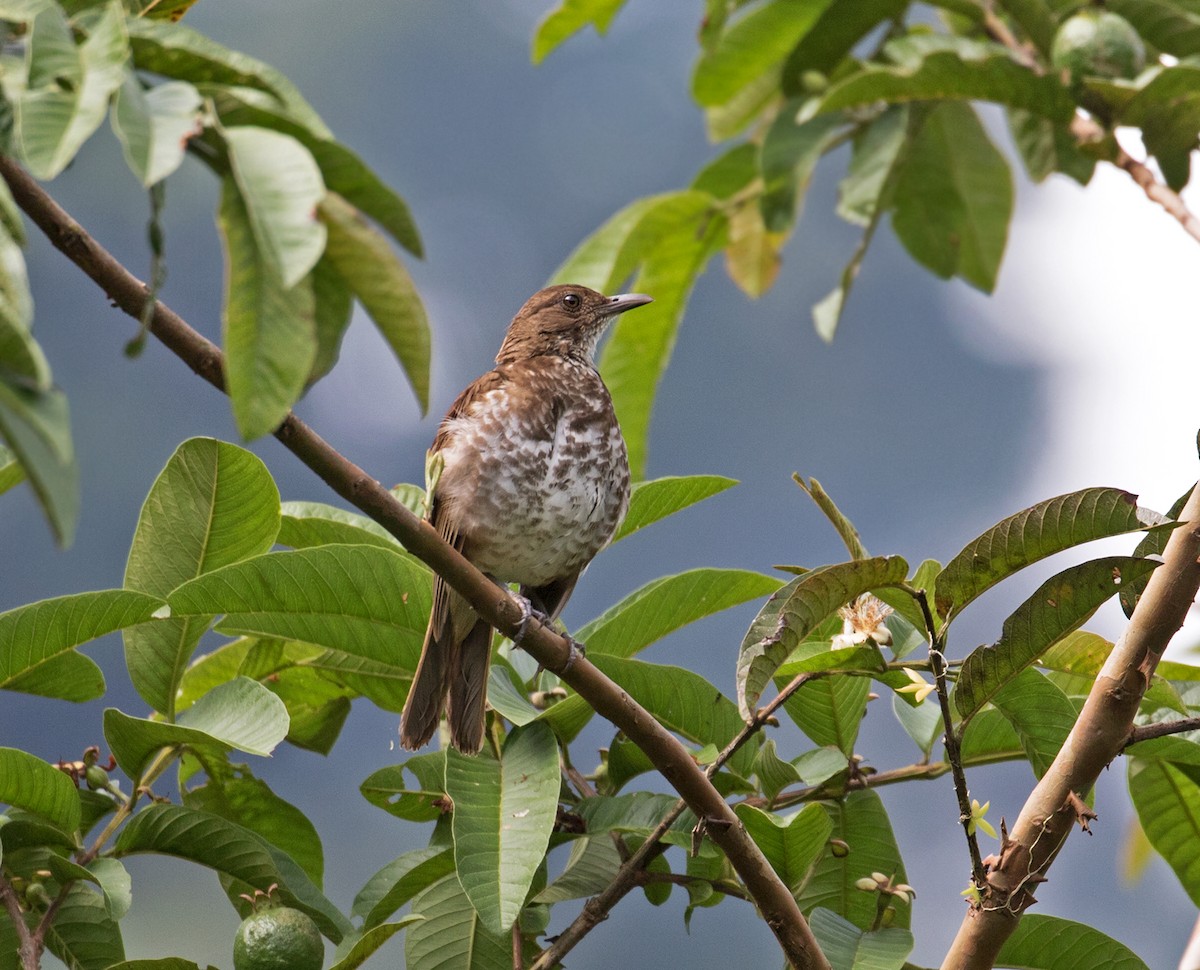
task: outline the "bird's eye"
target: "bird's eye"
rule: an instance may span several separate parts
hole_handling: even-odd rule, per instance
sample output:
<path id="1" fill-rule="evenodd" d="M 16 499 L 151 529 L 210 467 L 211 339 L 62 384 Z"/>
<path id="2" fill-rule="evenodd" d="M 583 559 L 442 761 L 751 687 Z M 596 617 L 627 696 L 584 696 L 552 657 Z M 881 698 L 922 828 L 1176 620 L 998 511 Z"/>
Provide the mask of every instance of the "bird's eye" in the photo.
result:
<path id="1" fill-rule="evenodd" d="M 576 293 L 566 293 L 562 299 L 562 303 L 568 310 L 575 311 L 579 309 L 582 304 L 582 298 Z"/>

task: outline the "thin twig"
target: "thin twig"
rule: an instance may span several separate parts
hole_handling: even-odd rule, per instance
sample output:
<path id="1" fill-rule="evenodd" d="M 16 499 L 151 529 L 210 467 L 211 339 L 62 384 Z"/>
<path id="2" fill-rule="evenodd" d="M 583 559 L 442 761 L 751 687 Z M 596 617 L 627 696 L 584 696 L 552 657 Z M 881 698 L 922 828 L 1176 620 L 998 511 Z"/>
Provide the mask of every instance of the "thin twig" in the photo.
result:
<path id="1" fill-rule="evenodd" d="M 829 966 L 795 900 L 705 773 L 698 768 L 687 748 L 626 693 L 577 652 L 573 644 L 540 622 L 522 630 L 523 609 L 513 596 L 499 589 L 461 554 L 443 540 L 429 523 L 417 518 L 374 478 L 339 453 L 294 414 L 290 412 L 273 435 L 342 497 L 383 526 L 468 601 L 481 617 L 510 638 L 523 631 L 522 648 L 576 691 L 599 713 L 633 740 L 700 818 L 710 820 L 710 837 L 725 853 L 755 901 L 788 960 L 800 970 L 828 970 Z M 15 161 L 0 156 L 0 176 L 6 180 L 18 204 L 58 249 L 100 286 L 117 307 L 135 318 L 145 309 L 146 287 L 73 219 Z M 224 392 L 224 359 L 220 350 L 159 300 L 151 321 L 151 332 L 204 379 Z"/>
<path id="2" fill-rule="evenodd" d="M 1200 729 L 1200 717 L 1191 717 L 1151 724 L 1136 726 L 1131 729 L 1122 747 L 1122 753 L 1126 753 L 1129 747 L 1139 742 Z"/>
<path id="3" fill-rule="evenodd" d="M 23 970 L 38 970 L 42 948 L 41 940 L 29 930 L 15 890 L 9 880 L 0 875 L 0 900 L 7 912 L 18 939 L 18 954 Z"/>

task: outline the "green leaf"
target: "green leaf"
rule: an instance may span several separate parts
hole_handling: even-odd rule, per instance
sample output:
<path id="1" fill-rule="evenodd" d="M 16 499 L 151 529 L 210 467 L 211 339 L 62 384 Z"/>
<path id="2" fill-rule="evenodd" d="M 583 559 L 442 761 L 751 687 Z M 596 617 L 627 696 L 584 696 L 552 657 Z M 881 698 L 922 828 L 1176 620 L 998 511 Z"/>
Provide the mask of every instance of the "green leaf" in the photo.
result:
<path id="1" fill-rule="evenodd" d="M 62 172 L 105 118 L 110 96 L 123 82 L 129 52 L 123 7 L 115 0 L 97 8 L 97 15 L 89 19 L 87 36 L 77 46 L 64 12 L 56 5 L 45 6 L 33 20 L 26 50 L 26 76 L 23 90 L 20 78 L 6 71 L 4 90 L 13 103 L 14 143 L 30 172 L 39 179 L 50 179 Z"/>
<path id="2" fill-rule="evenodd" d="M 109 913 L 103 896 L 78 882 L 68 890 L 65 899 L 58 909 L 46 935 L 46 948 L 72 970 L 104 970 L 113 964 L 124 961 L 125 955 L 119 927 Z"/>
<path id="3" fill-rule="evenodd" d="M 997 957 L 997 965 L 1025 970 L 1088 970 L 1101 966 L 1109 970 L 1149 970 L 1148 966 L 1125 946 L 1091 926 L 1056 917 L 1038 914 L 1025 914 L 1002 947 Z"/>
<path id="4" fill-rule="evenodd" d="M 36 814 L 58 826 L 64 832 L 70 834 L 80 827 L 81 810 L 78 792 L 67 775 L 48 763 L 18 749 L 0 747 L 0 803 Z"/>
<path id="5" fill-rule="evenodd" d="M 449 807 L 446 802 L 445 769 L 446 755 L 443 750 L 433 753 L 413 756 L 403 763 L 384 767 L 371 774 L 360 786 L 361 793 L 372 804 L 391 814 L 408 821 L 431 821 L 439 818 Z M 406 771 L 416 778 L 416 787 L 411 787 L 405 778 Z"/>
<path id="6" fill-rule="evenodd" d="M 79 475 L 72 441 L 66 396 L 58 388 L 42 392 L 10 383 L 0 377 L 0 436 L 16 456 L 26 474 L 59 544 L 68 547 L 73 539 L 79 511 Z"/>
<path id="7" fill-rule="evenodd" d="M 1006 717 L 998 709 L 984 709 L 969 723 L 961 741 L 962 758 L 965 766 L 988 764 L 1004 761 L 1026 758 L 1027 752 L 1020 738 Z"/>
<path id="8" fill-rule="evenodd" d="M 394 550 L 400 548 L 399 542 L 381 526 L 366 516 L 317 502 L 284 502 L 281 507 L 282 519 L 277 542 L 296 549 L 329 544 L 368 544 Z"/>
<path id="9" fill-rule="evenodd" d="M 484 925 L 494 933 L 506 933 L 518 918 L 546 850 L 557 812 L 560 781 L 558 746 L 551 729 L 537 722 L 512 731 L 505 743 L 499 762 L 486 756 L 467 757 L 449 749 L 446 758 L 446 792 L 455 805 L 452 819 L 457 877 Z"/>
<path id="10" fill-rule="evenodd" d="M 764 137 L 761 153 L 763 192 L 759 203 L 767 228 L 782 232 L 794 223 L 818 162 L 823 155 L 840 140 L 848 120 L 837 112 L 808 117 L 806 110 L 808 99 L 800 98 L 787 102 L 779 111 Z"/>
<path id="11" fill-rule="evenodd" d="M 1136 582 L 1148 575 L 1158 564 L 1152 560 L 1127 557 L 1106 557 L 1071 567 L 1050 578 L 1005 620 L 1000 640 L 996 644 L 978 647 L 967 657 L 960 672 L 955 693 L 955 704 L 963 720 L 967 720 L 992 698 L 993 694 L 1039 658 L 1044 651 L 1085 622 L 1103 602 L 1118 592 L 1125 582 Z"/>
<path id="12" fill-rule="evenodd" d="M 285 703 L 289 720 L 287 740 L 295 746 L 322 754 L 329 754 L 351 710 L 351 700 L 359 692 L 339 682 L 340 678 L 307 666 L 293 666 L 268 675 L 268 688 Z"/>
<path id="13" fill-rule="evenodd" d="M 901 970 L 914 945 L 912 933 L 906 929 L 895 927 L 865 931 L 828 909 L 818 907 L 810 916 L 810 923 L 813 933 L 830 963 L 842 970 Z"/>
<path id="14" fill-rule="evenodd" d="M 1155 156 L 1170 187 L 1178 192 L 1187 184 L 1190 174 L 1190 154 L 1197 144 L 1197 130 L 1200 125 L 1200 64 L 1192 62 L 1173 65 L 1158 72 L 1116 112 L 1122 125 L 1139 126 L 1147 150 Z"/>
<path id="15" fill-rule="evenodd" d="M 870 682 L 867 678 L 842 675 L 819 678 L 805 683 L 785 702 L 784 710 L 804 733 L 817 745 L 837 747 L 847 757 L 852 756 L 870 692 Z"/>
<path id="16" fill-rule="evenodd" d="M 382 923 L 418 893 L 454 870 L 453 853 L 449 847 L 431 846 L 405 853 L 386 865 L 375 874 L 356 895 L 351 914 L 362 918 L 364 928 L 369 929 Z"/>
<path id="17" fill-rule="evenodd" d="M 1195 904 L 1200 905 L 1200 769 L 1157 759 L 1130 758 L 1128 770 L 1129 791 L 1140 822 L 1150 843 L 1172 868 L 1185 891 Z"/>
<path id="18" fill-rule="evenodd" d="M 869 66 L 830 86 L 822 100 L 822 111 L 866 106 L 881 101 L 889 103 L 942 100 L 991 101 L 1027 110 L 1064 124 L 1070 120 L 1075 107 L 1067 91 L 1055 76 L 1041 75 L 1020 64 L 1000 45 L 971 42 L 942 35 L 929 35 L 920 39 L 911 35 L 903 39 L 909 48 L 906 52 L 894 41 L 888 50 L 902 61 L 896 66 Z"/>
<path id="19" fill-rule="evenodd" d="M 600 357 L 599 368 L 609 388 L 628 448 L 630 465 L 635 481 L 644 475 L 650 416 L 657 384 L 668 363 L 687 298 L 696 277 L 720 243 L 726 219 L 714 208 L 714 199 L 706 193 L 682 191 L 637 201 L 615 216 L 575 250 L 554 275 L 553 280 L 580 283 L 607 293 L 622 285 L 640 262 L 641 268 L 633 283 L 634 289 L 652 293 L 656 302 L 618 319 Z"/>
<path id="20" fill-rule="evenodd" d="M 972 541 L 945 566 L 936 578 L 936 610 L 943 618 L 958 612 L 975 598 L 1006 577 L 1045 557 L 1091 540 L 1149 528 L 1161 523 L 1161 516 L 1137 506 L 1135 495 L 1113 488 L 1088 488 L 1046 500 L 1005 519 Z"/>
<path id="21" fill-rule="evenodd" d="M 494 934 L 476 912 L 455 875 L 449 875 L 425 890 L 413 900 L 412 913 L 425 918 L 407 931 L 405 943 L 405 966 L 415 970 L 511 970 L 512 965 L 512 947 L 510 934 Z"/>
<path id="22" fill-rule="evenodd" d="M 7 373 L 7 379 L 15 385 L 41 393 L 49 391 L 53 386 L 49 365 L 40 346 L 31 334 L 33 307 L 25 261 L 19 244 L 7 230 L 6 224 L 0 231 L 0 368 Z"/>
<path id="23" fill-rule="evenodd" d="M 110 707 L 104 714 L 105 737 L 122 770 L 131 778 L 137 777 L 156 751 L 166 746 L 184 746 L 216 752 L 219 756 L 233 749 L 265 757 L 285 738 L 288 725 L 287 713 L 282 701 L 264 686 L 244 676 L 215 687 L 180 715 L 177 723 L 138 719 Z"/>
<path id="24" fill-rule="evenodd" d="M 534 32 L 531 56 L 533 63 L 538 64 L 552 51 L 572 35 L 589 25 L 593 26 L 599 34 L 604 35 L 615 16 L 626 0 L 561 0 L 560 4 L 545 15 Z"/>
<path id="25" fill-rule="evenodd" d="M 777 591 L 783 583 L 774 577 L 746 570 L 703 568 L 653 580 L 574 632 L 576 637 L 586 644 L 590 653 L 629 657 L 672 632 L 698 620 L 752 599 L 757 599 Z"/>
<path id="26" fill-rule="evenodd" d="M 1074 725 L 1077 714 L 1075 707 L 1062 691 L 1046 677 L 1034 669 L 1026 669 L 1013 678 L 993 696 L 993 703 L 1009 721 L 1017 733 L 1036 776 L 1040 779 L 1049 767 Z"/>
<path id="27" fill-rule="evenodd" d="M 833 3 L 824 7 L 817 21 L 788 55 L 782 74 L 782 90 L 785 95 L 794 96 L 802 93 L 804 72 L 817 72 L 824 75 L 830 74 L 867 34 L 884 21 L 899 17 L 908 6 L 908 0 L 858 0 L 851 4 Z"/>
<path id="28" fill-rule="evenodd" d="M 752 768 L 752 772 L 757 779 L 760 788 L 770 804 L 785 787 L 802 779 L 793 763 L 782 760 L 777 753 L 775 740 L 769 737 L 762 744 L 756 754 Z"/>
<path id="29" fill-rule="evenodd" d="M 202 98 L 194 86 L 186 82 L 172 80 L 144 91 L 137 77 L 131 74 L 127 77 L 116 98 L 112 119 L 113 128 L 121 142 L 127 164 L 145 187 L 150 187 L 173 173 L 183 161 L 187 140 L 201 131 Z"/>
<path id="30" fill-rule="evenodd" d="M 892 709 L 900 724 L 917 745 L 928 760 L 934 745 L 943 734 L 943 722 L 938 705 L 928 698 L 923 702 L 914 706 L 902 699 L 901 695 L 894 693 L 892 697 Z"/>
<path id="31" fill-rule="evenodd" d="M 908 565 L 899 557 L 882 557 L 822 567 L 800 576 L 774 594 L 755 618 L 743 640 L 738 657 L 736 677 L 739 709 L 744 719 L 750 720 L 762 694 L 775 672 L 801 640 L 839 608 L 870 589 L 903 583 Z"/>
<path id="32" fill-rule="evenodd" d="M 246 211 L 258 252 L 285 290 L 291 289 L 312 270 L 325 248 L 327 233 L 325 226 L 316 216 L 317 207 L 327 193 L 320 170 L 310 152 L 295 138 L 270 129 L 247 126 L 224 128 L 224 138 L 234 179 Z"/>
<path id="33" fill-rule="evenodd" d="M 624 520 L 610 541 L 614 543 L 655 522 L 670 516 L 738 484 L 737 480 L 715 475 L 695 475 L 691 476 L 672 476 L 634 483 L 631 493 L 629 507 Z"/>
<path id="34" fill-rule="evenodd" d="M 800 4 L 787 0 L 770 0 L 743 15 L 724 29 L 714 45 L 703 53 L 692 77 L 692 94 L 701 106 L 708 107 L 726 104 L 764 74 L 776 74 L 787 55 L 815 25 L 820 17 L 832 4 L 833 0 L 821 0 Z"/>
<path id="35" fill-rule="evenodd" d="M 373 926 L 360 933 L 356 931 L 354 936 L 347 938 L 339 949 L 340 957 L 331 965 L 330 970 L 355 970 L 360 966 L 399 931 L 423 919 L 420 915 L 410 914 L 396 921 Z M 350 946 L 345 946 L 348 941 Z"/>
<path id="36" fill-rule="evenodd" d="M 87 864 L 93 879 L 97 881 L 103 891 L 106 907 L 111 918 L 119 921 L 127 914 L 132 904 L 132 883 L 130 875 L 122 863 L 114 858 L 102 856 Z"/>
<path id="37" fill-rule="evenodd" d="M 227 277 L 223 320 L 227 385 L 239 431 L 247 440 L 272 432 L 283 420 L 304 389 L 317 355 L 315 304 L 311 283 L 307 280 L 286 287 L 266 255 L 260 250 L 247 208 L 233 179 L 224 179 L 218 220 L 226 251 Z M 270 177 L 269 171 L 259 173 L 259 177 Z"/>
<path id="38" fill-rule="evenodd" d="M 908 882 L 887 813 L 877 793 L 867 790 L 852 791 L 839 800 L 821 803 L 832 823 L 832 838 L 844 841 L 849 847 L 849 852 L 839 858 L 827 850 L 820 858 L 813 874 L 797 901 L 806 914 L 819 906 L 835 911 L 863 930 L 873 925 L 877 912 L 875 895 L 861 892 L 855 886 L 856 880 L 877 871 L 893 877 L 896 882 Z M 911 916 L 911 906 L 896 901 L 895 926 L 907 929 Z"/>
<path id="39" fill-rule="evenodd" d="M 783 882 L 794 895 L 800 892 L 810 876 L 817 861 L 825 851 L 832 832 L 832 824 L 825 810 L 819 804 L 811 804 L 786 819 L 741 803 L 736 808 L 736 813 L 750 836 L 763 853 Z"/>
<path id="40" fill-rule="evenodd" d="M 1012 108 L 1006 111 L 1010 132 L 1030 178 L 1035 182 L 1040 182 L 1056 171 L 1067 175 L 1083 185 L 1089 184 L 1097 163 L 1097 158 L 1082 151 L 1068 128 L 1028 111 Z"/>
<path id="41" fill-rule="evenodd" d="M 354 301 L 352 293 L 327 256 L 323 255 L 308 278 L 314 297 L 314 320 L 317 342 L 317 349 L 312 369 L 307 380 L 309 387 L 331 371 L 336 364 L 341 350 L 342 341 L 351 321 Z"/>
<path id="42" fill-rule="evenodd" d="M 1143 39 L 1164 53 L 1180 57 L 1200 54 L 1200 9 L 1193 4 L 1174 2 L 1170 0 L 1111 0 L 1107 8 L 1125 18 Z"/>
<path id="43" fill-rule="evenodd" d="M 164 958 L 131 960 L 112 965 L 108 970 L 203 970 L 198 964 L 178 957 L 166 957 Z M 207 970 L 214 970 L 211 966 Z"/>
<path id="44" fill-rule="evenodd" d="M 428 571 L 409 555 L 370 546 L 327 545 L 308 549 L 266 554 L 206 574 L 174 591 L 169 600 L 175 616 L 226 614 L 219 628 L 226 632 L 299 640 L 414 671 L 427 623 L 432 597 Z"/>
<path id="45" fill-rule="evenodd" d="M 674 810 L 677 801 L 674 796 L 647 792 L 639 792 L 628 795 L 612 796 L 597 796 L 584 799 L 577 807 L 577 811 L 586 824 L 586 831 L 593 837 L 613 831 L 633 834 L 645 838 L 654 830 L 668 813 Z M 661 838 L 666 844 L 690 847 L 696 818 L 690 811 L 684 811 Z"/>
<path id="46" fill-rule="evenodd" d="M 594 664 L 668 729 L 702 746 L 710 743 L 722 750 L 744 727 L 735 705 L 703 677 L 684 668 L 646 663 L 642 661 L 602 655 L 589 655 Z M 756 744 L 743 745 L 730 761 L 730 766 L 739 774 L 748 775 L 752 769 Z"/>
<path id="47" fill-rule="evenodd" d="M 150 620 L 163 604 L 159 598 L 132 591 L 107 590 L 64 596 L 31 604 L 0 614 L 0 688 L 76 701 L 88 700 L 102 695 L 105 683 L 101 672 L 90 659 L 74 652 L 75 647 L 108 633 Z"/>
<path id="48" fill-rule="evenodd" d="M 260 459 L 240 447 L 206 438 L 192 438 L 179 446 L 155 481 L 142 508 L 131 547 L 124 580 L 125 586 L 164 599 L 172 590 L 197 576 L 266 551 L 273 545 L 279 530 L 279 496 L 272 477 Z M 126 662 L 135 688 L 152 708 L 172 718 L 176 709 L 176 696 L 185 666 L 210 618 L 204 617 L 174 617 L 125 632 Z"/>
<path id="49" fill-rule="evenodd" d="M 606 836 L 579 838 L 572 843 L 570 855 L 561 874 L 533 898 L 536 903 L 550 904 L 591 896 L 601 891 L 610 884 L 620 868 L 621 858 L 611 838 Z"/>
<path id="50" fill-rule="evenodd" d="M 266 892 L 273 882 L 279 885 L 274 895 L 280 902 L 306 912 L 317 924 L 323 934 L 336 942 L 352 929 L 348 920 L 328 901 L 289 857 L 249 830 L 218 816 L 180 806 L 157 804 L 147 807 L 133 817 L 121 832 L 112 850 L 117 857 L 152 852 L 192 861 Z"/>
<path id="51" fill-rule="evenodd" d="M 131 18 L 126 25 L 135 66 L 141 70 L 197 84 L 216 83 L 255 88 L 273 95 L 291 117 L 319 138 L 332 138 L 331 133 L 289 80 L 276 69 L 244 54 L 230 50 L 182 24 L 153 21 L 145 18 Z"/>
<path id="52" fill-rule="evenodd" d="M 320 202 L 318 215 L 328 234 L 327 257 L 354 295 L 362 304 L 403 367 L 418 400 L 422 413 L 428 409 L 429 385 L 430 339 L 428 322 L 424 309 L 407 270 L 382 235 L 368 225 L 356 208 L 335 192 L 328 192 Z"/>
<path id="53" fill-rule="evenodd" d="M 25 473 L 15 455 L 1 444 L 0 447 L 0 495 L 25 480 Z"/>
<path id="54" fill-rule="evenodd" d="M 1014 200 L 1012 177 L 1006 160 L 994 146 L 973 108 L 969 104 L 946 102 L 931 109 L 907 148 L 895 181 L 892 227 L 913 258 L 943 279 L 956 275 L 987 293 L 993 290 L 1005 246 Z"/>
<path id="55" fill-rule="evenodd" d="M 815 478 L 806 481 L 802 476 L 793 473 L 793 479 L 825 515 L 839 535 L 852 559 L 868 559 L 869 555 L 857 530 Z"/>

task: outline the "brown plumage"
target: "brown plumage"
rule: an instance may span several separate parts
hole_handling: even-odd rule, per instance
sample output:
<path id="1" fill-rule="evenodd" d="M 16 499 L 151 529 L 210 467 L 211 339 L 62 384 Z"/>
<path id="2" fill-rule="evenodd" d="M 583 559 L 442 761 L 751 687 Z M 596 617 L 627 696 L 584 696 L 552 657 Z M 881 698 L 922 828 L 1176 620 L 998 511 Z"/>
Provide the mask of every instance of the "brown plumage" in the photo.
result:
<path id="1" fill-rule="evenodd" d="M 608 392 L 592 362 L 596 344 L 617 314 L 649 302 L 651 298 L 635 294 L 608 297 L 578 284 L 548 287 L 529 299 L 511 323 L 492 369 L 462 391 L 441 423 L 431 448 L 444 462 L 432 497 L 430 520 L 444 538 L 496 582 L 517 582 L 532 606 L 552 620 L 558 617 L 583 569 L 611 538 L 624 516 L 630 491 L 626 450 Z M 417 671 L 401 720 L 401 745 L 412 750 L 425 744 L 435 732 L 443 709 L 447 710 L 453 746 L 466 753 L 477 753 L 483 741 L 492 627 L 439 577 L 435 577 L 433 607 Z"/>

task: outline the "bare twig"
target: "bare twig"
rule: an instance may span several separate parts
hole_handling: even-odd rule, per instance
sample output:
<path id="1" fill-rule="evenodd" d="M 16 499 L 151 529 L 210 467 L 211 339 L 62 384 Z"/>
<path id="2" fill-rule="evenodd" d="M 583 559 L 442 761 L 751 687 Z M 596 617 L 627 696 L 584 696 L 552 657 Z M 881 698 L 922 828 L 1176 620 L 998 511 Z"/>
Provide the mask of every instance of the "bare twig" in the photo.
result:
<path id="1" fill-rule="evenodd" d="M 746 885 L 788 959 L 797 969 L 828 970 L 828 964 L 791 894 L 739 822 L 729 805 L 691 758 L 690 752 L 646 711 L 550 628 L 535 622 L 524 633 L 522 647 L 544 667 L 553 672 L 636 743 L 700 818 L 710 820 L 709 832 Z M 467 599 L 481 616 L 508 637 L 522 632 L 522 607 L 507 591 L 501 590 L 439 536 L 434 528 L 404 507 L 381 484 L 334 449 L 291 412 L 273 435 L 336 492 L 383 526 Z M 0 157 L 0 176 L 6 180 L 18 204 L 58 249 L 99 285 L 117 307 L 136 319 L 144 311 L 147 287 L 90 236 L 57 202 L 11 159 Z M 156 302 L 150 331 L 206 381 L 225 391 L 222 352 L 161 302 Z"/>
<path id="2" fill-rule="evenodd" d="M 1129 747 L 1139 742 L 1200 729 L 1200 717 L 1190 717 L 1157 723 L 1137 726 L 1130 730 L 1122 747 L 1122 753 L 1126 752 Z"/>
<path id="3" fill-rule="evenodd" d="M 1041 881 L 1076 822 L 1083 822 L 1080 796 L 1090 790 L 1105 767 L 1121 752 L 1148 684 L 1169 641 L 1182 624 L 1200 586 L 1200 488 L 1195 488 L 1178 518 L 1184 524 L 1173 531 L 1163 553 L 1163 563 L 1152 574 L 1123 635 L 1107 658 L 1071 731 L 1052 764 L 1028 798 L 1009 836 L 1003 840 L 998 860 L 988 874 L 981 905 L 970 908 L 943 963 L 942 970 L 990 970 L 1003 943 L 1015 929 L 1022 913 L 1035 901 L 1031 891 Z"/>

